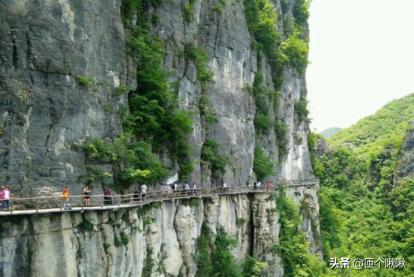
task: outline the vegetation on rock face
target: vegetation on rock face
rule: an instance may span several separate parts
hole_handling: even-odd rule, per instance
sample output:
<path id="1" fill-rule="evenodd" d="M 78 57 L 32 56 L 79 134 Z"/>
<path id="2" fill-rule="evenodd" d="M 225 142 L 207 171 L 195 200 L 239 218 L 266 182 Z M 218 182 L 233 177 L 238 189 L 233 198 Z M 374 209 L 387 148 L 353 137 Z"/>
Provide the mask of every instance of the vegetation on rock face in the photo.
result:
<path id="1" fill-rule="evenodd" d="M 257 146 L 255 147 L 254 156 L 254 160 L 253 169 L 259 181 L 263 181 L 265 177 L 269 176 L 270 175 L 272 171 L 273 165 L 272 161 L 266 155 L 262 147 L 261 146 Z"/>
<path id="2" fill-rule="evenodd" d="M 307 25 L 309 1 L 305 0 L 296 1 L 293 11 L 294 19 L 294 25 L 292 33 L 288 35 L 287 39 L 283 41 L 282 35 L 277 30 L 278 13 L 270 0 L 244 0 L 245 14 L 249 30 L 254 37 L 257 43 L 258 50 L 264 53 L 272 70 L 272 77 L 275 89 L 280 90 L 283 79 L 283 67 L 287 64 L 293 67 L 301 74 L 303 74 L 307 65 L 308 48 L 307 36 L 303 34 Z"/>
<path id="3" fill-rule="evenodd" d="M 76 79 L 79 84 L 85 87 L 90 87 L 94 84 L 95 80 L 92 77 L 88 76 L 77 76 Z"/>
<path id="4" fill-rule="evenodd" d="M 299 101 L 294 105 L 296 115 L 298 116 L 300 122 L 301 121 L 309 122 L 310 120 L 308 119 L 309 111 L 307 107 L 308 102 L 307 101 L 306 99 L 301 97 Z"/>
<path id="5" fill-rule="evenodd" d="M 192 121 L 189 113 L 179 110 L 177 96 L 170 87 L 169 80 L 169 73 L 162 68 L 164 53 L 163 43 L 148 31 L 151 24 L 151 15 L 148 11 L 150 7 L 156 8 L 160 1 L 149 1 L 124 0 L 122 8 L 124 21 L 129 33 L 127 44 L 130 56 L 134 59 L 137 65 L 137 88 L 128 92 L 129 113 L 126 114 L 124 122 L 124 134 L 122 134 L 112 142 L 106 142 L 95 140 L 85 146 L 91 158 L 113 162 L 116 182 L 124 187 L 136 182 L 155 183 L 165 177 L 168 170 L 163 164 L 158 157 L 166 153 L 179 164 L 179 173 L 180 179 L 185 179 L 190 175 L 193 169 L 191 158 L 191 148 L 187 138 L 192 130 Z M 204 62 L 202 54 L 196 53 L 195 58 L 199 64 Z M 136 27 L 132 22 L 135 15 L 140 19 Z M 199 78 L 206 79 L 207 72 L 202 71 L 203 75 Z"/>
<path id="6" fill-rule="evenodd" d="M 308 48 L 308 44 L 305 32 L 307 24 L 308 12 L 308 1 L 304 0 L 296 1 L 293 8 L 294 22 L 293 31 L 287 34 L 285 40 L 283 35 L 278 30 L 278 12 L 272 2 L 268 0 L 244 0 L 245 14 L 249 30 L 255 40 L 258 53 L 259 69 L 261 66 L 261 52 L 266 58 L 266 62 L 270 65 L 271 69 L 272 79 L 274 88 L 278 91 L 282 88 L 283 70 L 285 66 L 289 66 L 295 69 L 299 74 L 303 75 L 307 66 Z M 285 141 L 285 135 L 288 127 L 279 119 L 272 117 L 270 111 L 271 107 L 273 106 L 273 114 L 277 115 L 279 93 L 272 93 L 268 92 L 264 84 L 264 79 L 260 68 L 255 76 L 252 90 L 256 107 L 254 122 L 256 132 L 259 136 L 267 133 L 273 128 L 276 134 L 280 157 L 286 152 Z M 301 99 L 295 106 L 299 119 L 307 122 L 308 111 L 306 107 L 306 101 Z M 286 9 L 288 3 L 282 2 L 282 6 Z M 270 104 L 274 98 L 273 105 Z"/>
<path id="7" fill-rule="evenodd" d="M 206 140 L 203 145 L 201 151 L 201 162 L 210 164 L 213 177 L 218 177 L 217 174 L 222 173 L 223 173 L 226 165 L 228 161 L 227 158 L 219 153 L 219 147 L 218 143 L 214 140 Z"/>
<path id="8" fill-rule="evenodd" d="M 220 277 L 225 277 L 229 276 L 236 277 L 259 276 L 266 264 L 262 262 L 258 262 L 255 258 L 248 256 L 244 262 L 240 265 L 237 262 L 231 251 L 236 245 L 237 241 L 226 233 L 223 227 L 219 227 L 215 236 L 209 228 L 205 225 L 202 226 L 201 234 L 197 241 L 197 254 L 196 252 L 197 269 L 196 276 L 203 277 L 209 277 L 213 276 Z"/>
<path id="9" fill-rule="evenodd" d="M 277 30 L 277 13 L 271 1 L 269 0 L 245 0 L 244 3 L 246 20 L 247 20 L 249 30 L 255 39 L 259 50 L 263 51 L 272 70 L 272 77 L 276 89 L 280 89 L 282 82 L 282 73 L 283 65 L 280 61 L 280 53 L 279 49 L 280 43 L 280 35 Z"/>
<path id="10" fill-rule="evenodd" d="M 412 220 L 414 213 L 414 180 L 410 177 L 402 179 L 396 177 L 402 143 L 407 129 L 408 122 L 414 114 L 414 96 L 412 95 L 391 102 L 375 114 L 361 120 L 352 127 L 341 131 L 329 140 L 331 150 L 319 157 L 314 153 L 313 168 L 321 183 L 320 200 L 321 232 L 323 243 L 323 251 L 326 262 L 331 257 L 374 258 L 405 258 L 406 268 L 401 270 L 380 268 L 376 267 L 369 270 L 349 270 L 349 276 L 410 276 L 414 274 L 414 261 L 412 237 L 414 230 Z"/>
<path id="11" fill-rule="evenodd" d="M 316 255 L 309 253 L 309 246 L 304 234 L 305 233 L 298 228 L 302 223 L 299 207 L 291 199 L 286 196 L 284 191 L 281 191 L 276 199 L 276 203 L 280 216 L 280 222 L 281 226 L 279 238 L 279 244 L 275 245 L 274 249 L 279 254 L 282 259 L 285 276 L 326 276 L 326 265 L 320 261 Z"/>
<path id="12" fill-rule="evenodd" d="M 281 54 L 281 58 L 280 58 L 282 62 L 288 64 L 292 67 L 296 69 L 300 74 L 304 74 L 306 67 L 308 63 L 308 43 L 299 37 L 301 35 L 297 32 L 293 32 L 280 46 Z"/>

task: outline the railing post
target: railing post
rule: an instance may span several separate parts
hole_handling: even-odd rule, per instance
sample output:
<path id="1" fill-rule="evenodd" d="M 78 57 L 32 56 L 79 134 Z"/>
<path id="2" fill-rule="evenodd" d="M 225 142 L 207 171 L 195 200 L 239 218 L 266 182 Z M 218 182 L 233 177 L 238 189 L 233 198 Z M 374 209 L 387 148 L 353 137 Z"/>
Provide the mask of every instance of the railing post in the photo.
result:
<path id="1" fill-rule="evenodd" d="M 39 211 L 38 202 L 38 197 L 36 197 L 36 213 L 40 212 Z"/>

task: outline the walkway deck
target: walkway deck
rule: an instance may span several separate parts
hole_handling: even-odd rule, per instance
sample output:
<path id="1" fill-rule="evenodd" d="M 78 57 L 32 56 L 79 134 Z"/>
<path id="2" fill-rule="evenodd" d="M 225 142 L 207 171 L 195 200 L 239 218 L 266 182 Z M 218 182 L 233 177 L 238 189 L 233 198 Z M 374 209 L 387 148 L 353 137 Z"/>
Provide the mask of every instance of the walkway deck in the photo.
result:
<path id="1" fill-rule="evenodd" d="M 11 210 L 0 210 L 0 216 L 20 215 L 41 214 L 68 212 L 80 212 L 92 210 L 116 210 L 125 208 L 138 207 L 150 204 L 156 202 L 169 201 L 179 199 L 186 199 L 211 197 L 215 195 L 231 195 L 255 193 L 269 193 L 274 192 L 282 188 L 291 187 L 312 187 L 319 183 L 316 179 L 310 180 L 293 180 L 280 183 L 271 188 L 254 189 L 249 187 L 230 187 L 226 189 L 220 187 L 204 188 L 200 188 L 195 191 L 187 191 L 183 190 L 171 191 L 150 191 L 146 193 L 145 197 L 141 194 L 114 195 L 111 199 L 105 199 L 103 195 L 90 195 L 90 206 L 84 206 L 84 195 L 71 196 L 69 200 L 70 209 L 63 209 L 63 200 L 61 195 L 49 197 L 15 198 L 11 198 Z"/>

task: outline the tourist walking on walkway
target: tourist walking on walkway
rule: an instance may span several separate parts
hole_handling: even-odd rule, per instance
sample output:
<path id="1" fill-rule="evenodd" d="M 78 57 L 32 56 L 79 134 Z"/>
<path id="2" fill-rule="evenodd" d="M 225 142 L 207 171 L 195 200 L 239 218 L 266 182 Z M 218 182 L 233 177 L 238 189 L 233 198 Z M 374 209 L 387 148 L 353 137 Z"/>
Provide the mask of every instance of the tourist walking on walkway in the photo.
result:
<path id="1" fill-rule="evenodd" d="M 70 206 L 69 202 L 70 196 L 70 192 L 68 186 L 65 186 L 62 192 L 63 204 L 63 208 L 66 210 L 71 209 Z"/>
<path id="2" fill-rule="evenodd" d="M 112 191 L 111 187 L 108 187 L 104 192 L 104 204 L 107 205 L 111 205 L 112 203 Z"/>
<path id="3" fill-rule="evenodd" d="M 90 185 L 86 185 L 83 190 L 84 200 L 84 206 L 90 206 L 91 189 L 89 186 Z"/>
<path id="4" fill-rule="evenodd" d="M 146 196 L 147 188 L 147 187 L 144 183 L 142 186 L 141 184 L 141 196 L 143 200 Z"/>
<path id="5" fill-rule="evenodd" d="M 8 211 L 10 204 L 10 192 L 8 187 L 6 187 L 3 189 L 2 198 L 2 207 L 3 209 L 7 209 Z"/>
<path id="6" fill-rule="evenodd" d="M 225 193 L 228 189 L 226 182 L 223 182 L 223 190 Z"/>
<path id="7" fill-rule="evenodd" d="M 190 187 L 188 183 L 189 182 L 185 182 L 184 187 L 185 194 L 188 194 L 190 189 Z"/>
<path id="8" fill-rule="evenodd" d="M 193 182 L 192 190 L 194 195 L 195 194 L 196 194 L 197 187 L 195 182 L 194 184 Z"/>

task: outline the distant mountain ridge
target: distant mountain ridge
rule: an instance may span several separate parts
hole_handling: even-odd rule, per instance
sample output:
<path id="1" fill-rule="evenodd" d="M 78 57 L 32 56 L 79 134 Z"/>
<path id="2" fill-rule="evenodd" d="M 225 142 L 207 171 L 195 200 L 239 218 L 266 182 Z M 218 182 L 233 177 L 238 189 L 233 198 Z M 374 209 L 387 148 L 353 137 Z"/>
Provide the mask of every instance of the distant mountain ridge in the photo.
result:
<path id="1" fill-rule="evenodd" d="M 332 127 L 330 128 L 323 130 L 325 131 L 320 132 L 320 136 L 321 135 L 325 138 L 327 139 L 333 136 L 338 133 L 338 132 L 342 130 L 342 128 L 336 127 Z"/>
<path id="2" fill-rule="evenodd" d="M 343 129 L 327 140 L 332 147 L 341 146 L 346 146 L 353 149 L 355 153 L 368 154 L 373 154 L 381 152 L 386 146 L 392 144 L 396 146 L 401 146 L 406 133 L 410 121 L 414 120 L 414 93 L 388 103 L 374 114 L 360 120 L 349 128 Z"/>

